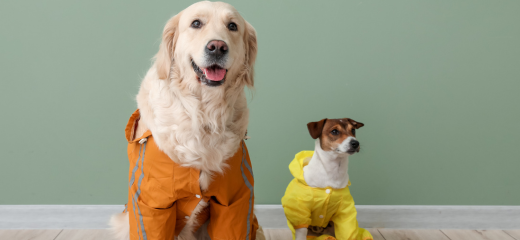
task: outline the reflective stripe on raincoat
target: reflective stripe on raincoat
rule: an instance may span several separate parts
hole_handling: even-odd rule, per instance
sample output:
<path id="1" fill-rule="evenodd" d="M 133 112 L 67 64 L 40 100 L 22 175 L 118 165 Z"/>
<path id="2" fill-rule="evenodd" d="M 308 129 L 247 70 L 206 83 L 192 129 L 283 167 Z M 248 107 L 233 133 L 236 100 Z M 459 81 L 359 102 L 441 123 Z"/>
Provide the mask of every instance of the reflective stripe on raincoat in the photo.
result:
<path id="1" fill-rule="evenodd" d="M 215 174 L 207 191 L 202 192 L 199 183 L 200 170 L 194 168 L 184 167 L 171 160 L 164 152 L 160 150 L 155 142 L 152 134 L 149 130 L 141 136 L 133 136 L 140 116 L 138 109 L 131 117 L 126 128 L 126 137 L 128 141 L 128 155 L 130 163 L 129 174 L 129 191 L 127 207 L 125 211 L 129 212 L 130 234 L 130 240 L 172 240 L 181 232 L 192 213 L 201 200 L 206 201 L 209 205 L 197 215 L 195 230 L 209 219 L 210 221 L 207 227 L 211 239 L 234 240 L 255 240 L 258 223 L 254 213 L 254 193 L 253 189 L 254 183 L 253 174 L 247 149 L 243 140 L 237 147 L 236 153 L 225 161 L 228 165 L 223 174 Z"/>

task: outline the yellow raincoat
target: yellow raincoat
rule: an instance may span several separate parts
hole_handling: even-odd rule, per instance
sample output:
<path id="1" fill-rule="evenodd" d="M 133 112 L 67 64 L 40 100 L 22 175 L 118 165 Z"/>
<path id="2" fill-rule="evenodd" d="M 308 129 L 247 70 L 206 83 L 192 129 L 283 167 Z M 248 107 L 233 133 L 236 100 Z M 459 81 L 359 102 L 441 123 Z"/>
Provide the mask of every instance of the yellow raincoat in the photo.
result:
<path id="1" fill-rule="evenodd" d="M 296 154 L 295 159 L 290 163 L 289 168 L 292 174 L 295 178 L 290 182 L 282 199 L 282 203 L 289 227 L 293 234 L 293 239 L 295 239 L 295 229 L 304 228 L 311 226 L 326 227 L 331 220 L 334 224 L 336 239 L 341 240 L 373 240 L 372 235 L 367 230 L 358 227 L 357 217 L 354 201 L 349 191 L 350 181 L 344 189 L 334 189 L 330 187 L 324 188 L 316 188 L 308 186 L 304 179 L 303 172 L 303 167 L 306 166 L 314 153 L 314 151 L 303 151 Z M 322 235 L 316 239 L 335 239 L 329 236 Z"/>

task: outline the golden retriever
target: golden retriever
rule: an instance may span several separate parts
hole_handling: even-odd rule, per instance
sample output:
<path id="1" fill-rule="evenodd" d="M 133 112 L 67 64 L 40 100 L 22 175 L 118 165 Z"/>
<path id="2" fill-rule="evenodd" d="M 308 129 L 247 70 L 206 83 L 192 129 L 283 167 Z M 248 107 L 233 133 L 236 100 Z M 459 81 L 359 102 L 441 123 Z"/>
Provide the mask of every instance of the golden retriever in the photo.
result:
<path id="1" fill-rule="evenodd" d="M 244 87 L 254 88 L 253 67 L 257 53 L 256 33 L 253 27 L 241 17 L 237 10 L 227 3 L 203 1 L 193 4 L 166 22 L 159 51 L 155 56 L 155 60 L 143 80 L 136 98 L 141 115 L 135 136 L 139 136 L 146 131 L 150 130 L 158 147 L 174 161 L 186 167 L 201 169 L 199 183 L 202 191 L 206 190 L 211 183 L 212 175 L 223 173 L 226 166 L 226 160 L 236 152 L 241 140 L 245 138 L 249 115 Z M 128 239 L 128 214 L 123 213 L 112 218 L 111 224 L 121 239 Z M 189 221 L 177 239 L 200 239 L 200 233 L 195 233 Z M 191 217 L 207 206 L 201 201 Z M 264 239 L 260 227 L 256 239 Z"/>

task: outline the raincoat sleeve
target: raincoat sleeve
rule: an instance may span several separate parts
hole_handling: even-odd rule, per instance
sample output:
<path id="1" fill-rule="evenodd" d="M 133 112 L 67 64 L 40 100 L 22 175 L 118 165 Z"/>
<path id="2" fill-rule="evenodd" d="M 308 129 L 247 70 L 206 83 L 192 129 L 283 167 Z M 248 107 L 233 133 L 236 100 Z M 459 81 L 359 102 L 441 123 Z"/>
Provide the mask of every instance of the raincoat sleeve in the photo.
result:
<path id="1" fill-rule="evenodd" d="M 311 223 L 311 207 L 313 203 L 312 190 L 303 186 L 299 186 L 298 180 L 294 179 L 288 186 L 285 194 L 282 200 L 282 204 L 289 226 L 291 230 L 308 227 Z"/>
<path id="2" fill-rule="evenodd" d="M 357 212 L 355 208 L 354 200 L 350 194 L 349 195 L 344 197 L 338 210 L 335 214 L 331 219 L 334 223 L 335 234 L 337 239 L 368 240 L 373 240 L 372 234 L 363 228 L 359 228 L 357 218 Z"/>

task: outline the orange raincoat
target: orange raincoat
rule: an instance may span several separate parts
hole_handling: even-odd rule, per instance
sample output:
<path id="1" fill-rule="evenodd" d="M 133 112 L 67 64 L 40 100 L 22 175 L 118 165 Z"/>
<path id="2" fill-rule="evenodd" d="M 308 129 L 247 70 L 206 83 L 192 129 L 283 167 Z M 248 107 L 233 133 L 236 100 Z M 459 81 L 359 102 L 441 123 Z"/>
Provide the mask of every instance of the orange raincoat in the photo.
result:
<path id="1" fill-rule="evenodd" d="M 222 175 L 216 175 L 206 192 L 201 192 L 199 185 L 200 170 L 181 166 L 173 161 L 163 152 L 157 146 L 150 131 L 145 132 L 142 136 L 133 137 L 140 115 L 137 109 L 131 117 L 126 128 L 126 137 L 129 143 L 128 148 L 128 155 L 130 163 L 129 174 L 129 191 L 127 207 L 125 211 L 129 211 L 130 231 L 131 240 L 172 240 L 179 234 L 186 224 L 188 218 L 201 200 L 208 202 L 208 207 L 197 215 L 197 228 L 209 219 L 208 232 L 211 238 L 215 240 L 255 240 L 258 226 L 257 219 L 253 212 L 254 200 L 254 180 L 247 149 L 243 140 L 232 158 L 225 161 L 230 165 Z"/>

